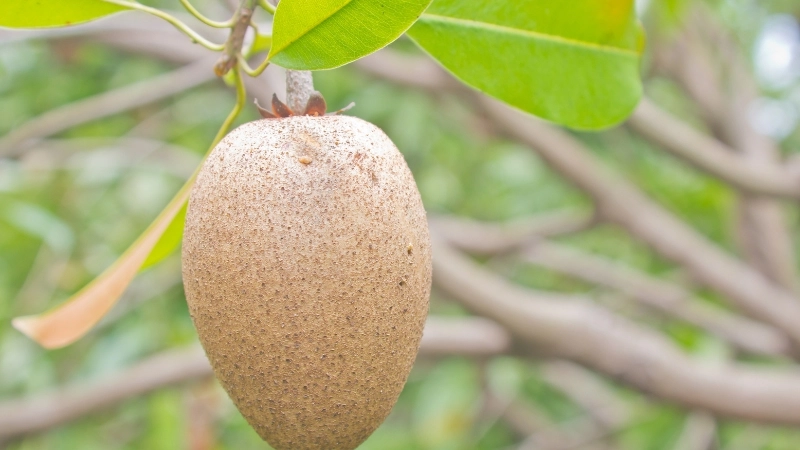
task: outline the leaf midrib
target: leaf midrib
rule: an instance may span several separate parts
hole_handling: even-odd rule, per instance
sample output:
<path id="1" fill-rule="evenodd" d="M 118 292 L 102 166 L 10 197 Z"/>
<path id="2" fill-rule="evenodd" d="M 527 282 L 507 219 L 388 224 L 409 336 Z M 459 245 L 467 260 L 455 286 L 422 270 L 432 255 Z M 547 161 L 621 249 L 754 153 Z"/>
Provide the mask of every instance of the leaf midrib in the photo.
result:
<path id="1" fill-rule="evenodd" d="M 572 39 L 561 36 L 532 31 L 468 19 L 458 18 L 428 13 L 423 13 L 419 21 L 426 21 L 450 23 L 505 34 L 530 37 L 539 40 L 548 41 L 575 47 L 638 58 L 639 54 L 634 51 L 621 48 Z"/>

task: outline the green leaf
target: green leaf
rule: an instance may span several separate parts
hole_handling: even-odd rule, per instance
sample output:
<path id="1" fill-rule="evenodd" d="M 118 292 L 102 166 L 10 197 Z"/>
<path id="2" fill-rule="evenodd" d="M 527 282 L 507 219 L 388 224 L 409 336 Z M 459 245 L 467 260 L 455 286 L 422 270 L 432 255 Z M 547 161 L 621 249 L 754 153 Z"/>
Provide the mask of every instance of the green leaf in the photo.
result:
<path id="1" fill-rule="evenodd" d="M 15 318 L 12 322 L 14 327 L 41 345 L 46 348 L 59 348 L 70 344 L 86 334 L 114 305 L 137 274 L 145 264 L 153 264 L 161 260 L 176 247 L 176 229 L 181 229 L 191 186 L 195 179 L 194 175 L 182 188 L 147 229 L 125 252 L 115 263 L 85 287 L 66 301 L 53 309 L 38 315 Z"/>
<path id="2" fill-rule="evenodd" d="M 144 270 L 159 263 L 176 250 L 180 246 L 182 239 L 185 219 L 188 203 L 184 203 L 161 236 L 161 237 L 152 250 L 145 261 L 141 266 L 140 271 Z"/>
<path id="3" fill-rule="evenodd" d="M 616 124 L 628 116 L 640 99 L 642 90 L 639 72 L 640 57 L 644 42 L 643 31 L 635 16 L 633 0 L 542 0 L 523 2 L 476 2 L 469 0 L 436 0 L 407 33 L 415 42 L 463 82 L 513 106 L 546 119 L 579 129 L 598 129 Z"/>
<path id="4" fill-rule="evenodd" d="M 257 33 L 251 46 L 248 51 L 248 55 L 253 55 L 263 51 L 269 50 L 272 45 L 272 35 L 267 35 L 259 34 Z"/>
<path id="5" fill-rule="evenodd" d="M 89 21 L 127 9 L 121 6 L 110 4 L 100 0 L 0 0 L 0 27 L 23 28 L 62 27 Z"/>
<path id="6" fill-rule="evenodd" d="M 388 45 L 409 28 L 431 2 L 431 0 L 321 0 L 311 2 L 306 0 L 282 0 L 278 5 L 274 19 L 272 47 L 269 56 L 272 63 L 294 70 L 317 70 L 334 68 L 349 63 Z"/>

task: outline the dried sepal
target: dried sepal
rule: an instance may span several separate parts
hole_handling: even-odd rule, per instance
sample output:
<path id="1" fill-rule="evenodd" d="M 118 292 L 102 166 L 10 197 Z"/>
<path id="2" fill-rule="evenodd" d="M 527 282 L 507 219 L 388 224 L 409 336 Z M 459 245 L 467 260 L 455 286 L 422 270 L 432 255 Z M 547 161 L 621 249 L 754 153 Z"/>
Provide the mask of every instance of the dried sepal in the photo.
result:
<path id="1" fill-rule="evenodd" d="M 283 117 L 281 118 L 289 117 L 294 115 L 293 111 L 285 104 L 279 100 L 276 94 L 273 94 L 272 101 L 271 101 L 273 113 L 276 117 Z"/>
<path id="2" fill-rule="evenodd" d="M 324 116 L 339 115 L 355 106 L 354 101 L 343 108 L 327 114 L 327 104 L 321 93 L 317 91 L 313 91 L 310 96 L 305 108 L 302 114 L 297 114 L 289 108 L 286 104 L 279 100 L 276 94 L 273 94 L 271 102 L 271 111 L 259 105 L 256 98 L 254 102 L 261 116 L 267 119 L 284 118 L 299 115 L 303 115 L 317 117 Z"/>
<path id="3" fill-rule="evenodd" d="M 271 119 L 278 118 L 268 110 L 260 106 L 257 99 L 254 99 L 254 103 L 260 114 L 263 118 L 267 119 Z"/>
<path id="4" fill-rule="evenodd" d="M 327 110 L 327 106 L 324 98 L 321 93 L 317 91 L 313 91 L 309 97 L 306 108 L 304 114 L 310 116 L 324 116 Z"/>

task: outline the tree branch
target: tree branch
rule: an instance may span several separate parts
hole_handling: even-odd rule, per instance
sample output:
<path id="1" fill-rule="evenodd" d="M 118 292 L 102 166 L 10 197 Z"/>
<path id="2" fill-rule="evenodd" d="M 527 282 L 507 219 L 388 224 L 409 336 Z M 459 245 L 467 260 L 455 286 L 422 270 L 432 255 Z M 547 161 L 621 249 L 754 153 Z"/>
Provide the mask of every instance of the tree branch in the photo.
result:
<path id="1" fill-rule="evenodd" d="M 484 106 L 497 123 L 522 142 L 531 146 L 546 162 L 594 199 L 599 212 L 603 218 L 618 224 L 649 245 L 662 255 L 688 268 L 698 280 L 724 295 L 742 311 L 777 328 L 790 337 L 795 345 L 800 349 L 800 304 L 794 296 L 742 262 L 728 255 L 714 244 L 642 194 L 638 188 L 624 180 L 608 173 L 604 166 L 576 139 L 566 133 L 489 99 L 484 99 Z"/>
<path id="2" fill-rule="evenodd" d="M 725 181 L 735 187 L 753 193 L 791 199 L 800 199 L 800 177 L 780 166 L 772 165 L 752 165 L 736 155 L 734 151 L 712 137 L 698 131 L 661 109 L 648 99 L 643 99 L 627 123 L 632 129 L 669 152 L 702 170 Z"/>
<path id="3" fill-rule="evenodd" d="M 550 216 L 538 217 L 509 224 L 495 225 L 448 217 L 433 217 L 429 219 L 431 226 L 452 245 L 463 251 L 484 256 L 504 253 L 517 250 L 522 261 L 534 264 L 572 276 L 586 282 L 614 289 L 667 316 L 693 325 L 720 338 L 746 352 L 768 356 L 789 356 L 791 347 L 785 335 L 768 326 L 731 313 L 694 297 L 690 292 L 677 285 L 600 257 L 541 239 L 574 231 L 591 220 L 591 216 L 566 213 L 557 213 Z"/>
<path id="4" fill-rule="evenodd" d="M 54 391 L 41 393 L 29 398 L 6 400 L 0 403 L 0 443 L 61 425 L 98 411 L 109 408 L 128 399 L 143 395 L 151 391 L 200 378 L 213 376 L 205 355 L 199 347 L 189 349 L 165 351 L 117 373 L 89 382 L 62 387 Z M 420 349 L 420 356 L 460 355 L 471 357 L 485 357 L 509 352 L 511 341 L 507 332 L 500 326 L 486 319 L 478 318 L 448 318 L 430 317 L 427 321 Z"/>
<path id="5" fill-rule="evenodd" d="M 769 326 L 736 315 L 698 299 L 681 287 L 650 275 L 621 265 L 613 261 L 553 243 L 541 241 L 528 246 L 520 255 L 523 261 L 539 265 L 577 278 L 587 282 L 612 288 L 670 317 L 689 323 L 722 339 L 738 348 L 747 352 L 769 356 L 789 356 L 791 347 L 785 336 Z"/>
<path id="6" fill-rule="evenodd" d="M 214 66 L 214 71 L 217 76 L 221 77 L 228 73 L 237 63 L 241 55 L 242 48 L 247 30 L 249 29 L 256 2 L 255 0 L 242 0 L 240 4 L 236 9 L 232 20 L 233 24 L 221 55 L 219 59 Z"/>
<path id="7" fill-rule="evenodd" d="M 187 350 L 170 350 L 147 359 L 130 368 L 87 384 L 68 386 L 57 391 L 38 394 L 34 397 L 7 401 L 0 403 L 0 442 L 24 435 L 42 431 L 60 425 L 96 411 L 103 410 L 130 398 L 137 397 L 153 390 L 194 379 L 211 376 L 211 371 L 204 354 L 198 347 Z"/>
<path id="8" fill-rule="evenodd" d="M 616 429 L 629 422 L 631 415 L 628 405 L 621 400 L 598 376 L 584 368 L 572 362 L 560 360 L 555 360 L 542 363 L 542 373 L 545 381 L 565 394 L 574 403 L 579 406 L 599 424 L 608 429 Z"/>
<path id="9" fill-rule="evenodd" d="M 469 253 L 485 256 L 500 254 L 517 250 L 522 261 L 544 267 L 576 278 L 586 282 L 614 289 L 649 307 L 654 309 L 669 317 L 689 323 L 726 341 L 743 351 L 768 356 L 789 356 L 791 347 L 785 335 L 768 326 L 731 313 L 694 297 L 692 293 L 677 285 L 604 258 L 544 240 L 574 230 L 570 227 L 580 225 L 579 216 L 568 213 L 558 213 L 551 216 L 538 217 L 510 224 L 496 225 L 449 217 L 433 217 L 429 219 L 432 228 L 445 238 L 450 245 Z M 584 216 L 582 220 L 589 220 L 590 216 Z"/>
<path id="10" fill-rule="evenodd" d="M 705 121 L 719 140 L 736 150 L 742 163 L 751 167 L 772 166 L 788 171 L 780 167 L 779 150 L 775 142 L 753 128 L 748 113 L 752 104 L 759 96 L 758 87 L 751 74 L 751 70 L 735 40 L 703 4 L 692 4 L 692 10 L 687 15 L 682 32 L 674 34 L 669 42 L 656 47 L 657 67 L 679 83 L 695 101 Z M 773 280 L 789 289 L 798 290 L 792 241 L 780 203 L 767 197 L 742 192 L 738 197 L 739 215 L 736 229 L 739 246 L 751 264 Z"/>
<path id="11" fill-rule="evenodd" d="M 700 412 L 694 412 L 687 417 L 684 428 L 677 442 L 673 448 L 676 450 L 713 450 L 716 439 L 717 427 L 715 418 L 711 414 Z"/>
<path id="12" fill-rule="evenodd" d="M 737 188 L 756 193 L 800 200 L 800 171 L 790 171 L 779 166 L 752 166 L 736 156 L 735 152 L 712 137 L 703 134 L 661 109 L 645 97 L 627 123 L 645 137 L 698 168 L 731 184 Z M 432 90 L 444 90 L 456 88 L 458 84 L 429 58 L 401 56 L 390 50 L 384 50 L 354 62 L 356 66 L 366 72 L 402 85 Z"/>
<path id="13" fill-rule="evenodd" d="M 655 396 L 688 408 L 705 410 L 719 415 L 747 420 L 800 425 L 800 374 L 788 371 L 766 370 L 737 365 L 723 367 L 704 365 L 687 357 L 672 344 L 659 335 L 624 320 L 587 302 L 566 299 L 562 296 L 542 294 L 515 285 L 483 269 L 445 244 L 441 238 L 434 236 L 434 282 L 437 288 L 457 299 L 467 308 L 504 326 L 519 341 L 557 356 L 573 360 Z"/>
<path id="14" fill-rule="evenodd" d="M 208 68 L 211 63 L 210 59 L 202 59 L 169 73 L 99 94 L 49 111 L 19 126 L 0 140 L 0 156 L 17 156 L 24 150 L 29 140 L 46 137 L 85 123 L 141 106 L 181 93 L 189 89 L 214 79 L 214 75 Z"/>
<path id="15" fill-rule="evenodd" d="M 516 250 L 539 239 L 556 237 L 580 232 L 590 228 L 597 223 L 597 217 L 593 214 L 576 211 L 561 211 L 553 213 L 517 220 L 503 224 L 493 224 L 466 219 L 443 216 L 433 216 L 429 218 L 429 226 L 447 238 L 450 243 L 461 249 L 474 254 L 487 255 L 495 255 Z"/>

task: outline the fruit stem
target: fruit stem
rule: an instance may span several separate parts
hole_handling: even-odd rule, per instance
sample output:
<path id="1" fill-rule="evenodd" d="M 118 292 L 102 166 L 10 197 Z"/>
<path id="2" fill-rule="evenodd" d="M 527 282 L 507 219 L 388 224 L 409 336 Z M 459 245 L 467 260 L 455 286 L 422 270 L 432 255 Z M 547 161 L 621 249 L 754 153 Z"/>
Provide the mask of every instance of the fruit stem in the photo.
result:
<path id="1" fill-rule="evenodd" d="M 286 70 L 287 97 L 287 104 L 292 111 L 304 111 L 311 95 L 314 90 L 313 79 L 311 71 L 306 71 Z"/>

